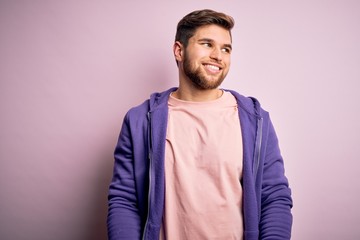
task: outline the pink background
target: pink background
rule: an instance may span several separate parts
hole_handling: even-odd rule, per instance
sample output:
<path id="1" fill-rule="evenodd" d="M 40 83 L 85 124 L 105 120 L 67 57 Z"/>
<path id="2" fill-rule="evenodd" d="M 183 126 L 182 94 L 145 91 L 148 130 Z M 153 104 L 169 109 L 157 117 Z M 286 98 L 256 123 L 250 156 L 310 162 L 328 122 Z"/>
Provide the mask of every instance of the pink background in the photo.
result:
<path id="1" fill-rule="evenodd" d="M 139 104 L 153 92 L 177 85 L 177 70 L 172 53 L 172 46 L 177 22 L 183 16 L 194 9 L 211 8 L 228 13 L 236 19 L 236 26 L 233 32 L 234 47 L 231 70 L 222 87 L 235 89 L 246 95 L 256 96 L 270 112 L 277 130 L 294 198 L 294 213 L 293 239 L 360 239 L 359 175 L 360 91 L 360 2 L 355 0 L 321 1 L 317 0 L 293 1 L 282 0 L 270 1 L 158 1 L 32 1 L 0 0 L 0 240 L 45 239 L 106 239 L 107 188 L 111 178 L 113 162 L 112 155 L 124 114 L 132 106 Z"/>

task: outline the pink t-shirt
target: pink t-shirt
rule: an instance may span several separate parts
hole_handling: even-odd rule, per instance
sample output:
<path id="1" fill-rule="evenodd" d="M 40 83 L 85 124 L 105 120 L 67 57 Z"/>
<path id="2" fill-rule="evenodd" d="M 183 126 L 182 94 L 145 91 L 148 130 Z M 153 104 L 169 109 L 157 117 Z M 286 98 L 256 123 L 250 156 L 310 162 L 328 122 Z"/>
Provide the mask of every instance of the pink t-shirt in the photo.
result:
<path id="1" fill-rule="evenodd" d="M 223 92 L 222 96 L 214 101 L 202 102 L 195 102 L 183 101 L 170 96 L 168 103 L 169 109 L 165 156 L 165 179 L 166 185 L 164 213 L 160 239 L 176 240 L 181 239 L 243 239 L 242 188 L 240 181 L 242 170 L 242 138 L 236 100 L 230 92 Z"/>

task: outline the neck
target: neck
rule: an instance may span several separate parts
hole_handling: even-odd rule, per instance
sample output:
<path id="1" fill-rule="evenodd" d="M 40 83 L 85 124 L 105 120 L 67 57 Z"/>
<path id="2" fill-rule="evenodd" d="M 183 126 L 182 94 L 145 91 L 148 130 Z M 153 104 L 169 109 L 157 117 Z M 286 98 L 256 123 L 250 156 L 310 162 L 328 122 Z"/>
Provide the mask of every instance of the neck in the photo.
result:
<path id="1" fill-rule="evenodd" d="M 223 93 L 223 91 L 217 88 L 216 89 L 202 90 L 191 88 L 187 88 L 183 87 L 180 85 L 178 89 L 172 94 L 172 96 L 178 99 L 185 101 L 199 102 L 210 101 L 215 100 L 221 97 Z"/>

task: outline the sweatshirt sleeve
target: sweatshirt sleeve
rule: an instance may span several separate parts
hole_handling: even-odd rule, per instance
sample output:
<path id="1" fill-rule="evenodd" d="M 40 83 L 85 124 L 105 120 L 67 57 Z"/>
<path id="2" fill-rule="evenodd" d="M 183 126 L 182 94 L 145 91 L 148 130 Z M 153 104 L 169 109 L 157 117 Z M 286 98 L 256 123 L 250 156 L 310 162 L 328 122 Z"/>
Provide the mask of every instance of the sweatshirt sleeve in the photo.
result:
<path id="1" fill-rule="evenodd" d="M 131 134 L 127 115 L 124 120 L 114 154 L 115 163 L 114 164 L 113 177 L 109 189 L 108 201 L 109 207 L 108 211 L 107 224 L 108 234 L 109 240 L 122 239 L 140 239 L 141 223 L 137 203 L 135 182 L 134 178 L 133 157 L 133 146 L 131 138 Z"/>
<path id="2" fill-rule="evenodd" d="M 288 181 L 285 175 L 284 164 L 280 151 L 277 137 L 271 121 L 269 121 L 268 134 L 268 139 L 266 145 L 266 151 L 263 172 L 262 190 L 261 199 L 260 233 L 259 239 L 290 239 L 291 235 L 292 220 L 292 216 L 291 212 L 292 204 L 291 191 L 289 187 Z"/>

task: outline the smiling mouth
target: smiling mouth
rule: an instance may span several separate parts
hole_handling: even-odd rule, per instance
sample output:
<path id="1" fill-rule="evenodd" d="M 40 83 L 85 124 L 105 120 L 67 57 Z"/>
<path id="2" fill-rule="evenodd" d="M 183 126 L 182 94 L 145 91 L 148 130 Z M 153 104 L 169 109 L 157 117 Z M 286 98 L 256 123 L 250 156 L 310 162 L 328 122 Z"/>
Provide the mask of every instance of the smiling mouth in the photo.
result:
<path id="1" fill-rule="evenodd" d="M 221 68 L 217 66 L 209 64 L 204 64 L 204 67 L 208 70 L 213 73 L 217 73 L 220 72 Z"/>

